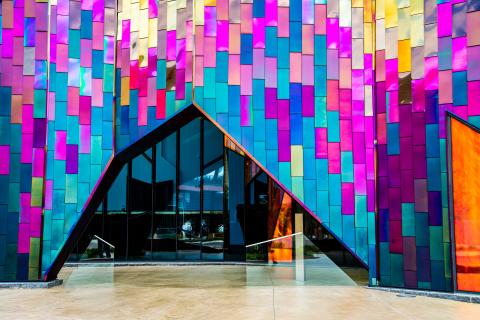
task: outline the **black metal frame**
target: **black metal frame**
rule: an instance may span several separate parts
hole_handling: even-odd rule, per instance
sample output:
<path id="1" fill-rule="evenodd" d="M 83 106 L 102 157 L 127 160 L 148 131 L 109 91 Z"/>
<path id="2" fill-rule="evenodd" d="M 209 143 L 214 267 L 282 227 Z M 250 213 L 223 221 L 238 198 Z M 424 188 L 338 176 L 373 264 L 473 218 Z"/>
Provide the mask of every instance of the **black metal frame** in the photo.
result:
<path id="1" fill-rule="evenodd" d="M 109 189 L 124 166 L 137 156 L 151 147 L 155 143 L 165 138 L 182 126 L 194 119 L 204 115 L 195 105 L 191 105 L 178 112 L 167 120 L 164 123 L 113 156 L 109 161 L 101 176 L 84 206 L 82 213 L 74 226 L 70 230 L 66 240 L 52 264 L 46 271 L 42 280 L 49 281 L 56 279 L 58 273 L 67 259 L 70 253 L 87 228 L 96 210 L 105 197 Z M 127 200 L 127 207 L 130 205 Z"/>
<path id="2" fill-rule="evenodd" d="M 200 259 L 202 259 L 203 253 L 202 227 L 201 221 L 203 220 L 204 210 L 204 177 L 203 179 L 204 171 L 204 147 L 205 143 L 204 138 L 205 137 L 204 132 L 205 126 L 203 117 L 200 121 L 200 153 L 199 158 L 200 156 L 199 163 L 200 185 L 200 201 L 199 205 L 200 221 L 199 231 L 200 239 Z"/>

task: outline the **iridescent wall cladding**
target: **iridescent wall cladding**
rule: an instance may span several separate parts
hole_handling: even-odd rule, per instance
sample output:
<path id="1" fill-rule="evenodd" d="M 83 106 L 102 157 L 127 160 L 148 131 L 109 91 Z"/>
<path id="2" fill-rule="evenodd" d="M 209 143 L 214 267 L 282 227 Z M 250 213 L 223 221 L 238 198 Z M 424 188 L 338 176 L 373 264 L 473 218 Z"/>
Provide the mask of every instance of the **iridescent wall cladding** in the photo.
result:
<path id="1" fill-rule="evenodd" d="M 0 280 L 39 279 L 41 223 L 44 189 L 44 183 L 47 83 L 48 3 L 44 1 L 27 0 L 23 1 L 12 1 L 4 0 L 0 5 Z"/>
<path id="2" fill-rule="evenodd" d="M 113 94 L 115 50 L 116 15 L 116 4 L 114 0 L 79 1 L 59 0 L 50 2 L 50 26 L 49 79 L 47 113 L 47 156 L 43 231 L 42 266 L 43 270 L 48 267 L 63 244 L 72 226 L 80 214 L 87 198 L 98 180 L 105 165 L 112 155 L 113 145 Z"/>
<path id="3" fill-rule="evenodd" d="M 448 224 L 447 169 L 445 154 L 445 109 L 477 125 L 480 121 L 480 1 L 392 0 L 200 0 L 161 1 L 155 0 L 11 1 L 3 0 L 0 7 L 0 279 L 36 279 L 52 263 L 111 155 L 145 134 L 194 100 L 335 234 L 370 266 L 371 281 L 376 282 L 375 211 L 378 215 L 380 281 L 381 285 L 451 290 L 450 239 Z M 374 140 L 378 141 L 376 160 Z"/>
<path id="4" fill-rule="evenodd" d="M 480 2 L 475 0 L 465 1 L 406 1 L 376 0 L 376 95 L 378 154 L 378 193 L 380 272 L 381 285 L 440 290 L 452 290 L 451 250 L 448 215 L 447 172 L 445 142 L 445 111 L 448 110 L 478 125 L 480 121 L 480 106 L 478 97 L 480 86 L 480 32 Z"/>
<path id="5" fill-rule="evenodd" d="M 178 1 L 130 0 L 120 0 L 118 9 L 116 79 L 116 135 L 117 149 L 121 149 L 145 134 L 158 125 L 166 118 L 183 107 L 190 105 L 192 101 L 192 86 L 193 70 L 192 66 L 193 34 L 193 0 Z"/>

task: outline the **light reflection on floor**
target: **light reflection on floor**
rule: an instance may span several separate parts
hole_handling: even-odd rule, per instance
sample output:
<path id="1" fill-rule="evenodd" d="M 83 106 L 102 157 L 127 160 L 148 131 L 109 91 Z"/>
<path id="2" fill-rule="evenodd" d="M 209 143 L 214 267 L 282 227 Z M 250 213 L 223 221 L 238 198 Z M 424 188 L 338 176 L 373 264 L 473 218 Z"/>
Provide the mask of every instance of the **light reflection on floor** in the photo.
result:
<path id="1" fill-rule="evenodd" d="M 0 289 L 0 319 L 210 319 L 401 319 L 480 319 L 480 305 L 424 297 L 402 298 L 393 293 L 366 289 L 352 281 L 348 282 L 340 273 L 322 281 L 303 285 L 291 279 L 292 269 L 255 266 L 209 265 L 169 266 L 130 266 L 114 267 L 110 265 L 101 267 L 85 266 L 64 268 L 59 275 L 65 280 L 64 285 L 50 289 Z M 315 271 L 328 277 L 328 268 Z"/>

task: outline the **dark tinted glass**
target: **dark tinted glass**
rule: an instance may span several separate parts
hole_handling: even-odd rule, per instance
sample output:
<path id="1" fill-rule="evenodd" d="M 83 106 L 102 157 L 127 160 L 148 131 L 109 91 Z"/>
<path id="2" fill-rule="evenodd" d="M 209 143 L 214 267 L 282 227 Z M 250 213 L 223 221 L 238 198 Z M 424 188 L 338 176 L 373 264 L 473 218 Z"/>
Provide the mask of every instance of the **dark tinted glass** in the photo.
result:
<path id="1" fill-rule="evenodd" d="M 152 241 L 153 251 L 153 259 L 158 260 L 172 260 L 176 259 L 176 237 L 177 233 L 176 224 L 176 178 L 177 168 L 176 164 L 177 160 L 177 135 L 174 133 L 160 142 L 156 145 L 155 174 L 155 207 L 153 219 Z"/>
<path id="2" fill-rule="evenodd" d="M 227 179 L 228 201 L 228 205 L 225 222 L 225 260 L 239 260 L 241 261 L 245 259 L 245 241 L 244 230 L 245 226 L 244 222 L 245 208 L 244 157 L 235 152 L 228 150 L 227 155 L 227 161 L 226 165 L 227 169 L 227 174 L 224 179 Z"/>
<path id="3" fill-rule="evenodd" d="M 108 242 L 115 246 L 115 259 L 126 259 L 128 227 L 127 226 L 127 183 L 128 165 L 125 165 L 115 180 L 108 192 L 107 199 L 107 214 L 105 220 L 105 235 Z"/>
<path id="4" fill-rule="evenodd" d="M 201 224 L 202 250 L 202 259 L 210 259 L 219 260 L 223 259 L 224 235 L 224 213 L 223 209 L 224 199 L 224 173 L 223 156 L 221 159 L 206 167 L 205 166 L 203 177 L 203 208 Z"/>
<path id="5" fill-rule="evenodd" d="M 152 215 L 152 150 L 149 149 L 132 160 L 132 172 L 129 189 L 130 197 L 130 209 L 128 221 L 128 260 L 140 260 L 151 259 L 152 244 L 151 241 Z"/>
<path id="6" fill-rule="evenodd" d="M 179 183 L 177 231 L 177 259 L 200 259 L 201 239 L 200 232 L 201 228 L 200 195 L 201 174 L 200 173 L 200 146 L 201 142 L 200 127 L 200 119 L 196 119 L 191 122 L 180 129 L 180 151 L 179 162 L 180 168 Z"/>

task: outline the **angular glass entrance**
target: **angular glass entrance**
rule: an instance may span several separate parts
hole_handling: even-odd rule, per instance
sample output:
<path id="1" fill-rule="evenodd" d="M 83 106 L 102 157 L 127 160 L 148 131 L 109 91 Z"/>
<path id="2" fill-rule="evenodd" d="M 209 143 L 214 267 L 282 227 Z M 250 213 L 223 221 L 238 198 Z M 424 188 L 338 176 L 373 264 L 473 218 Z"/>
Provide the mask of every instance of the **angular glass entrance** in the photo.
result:
<path id="1" fill-rule="evenodd" d="M 301 249 L 302 258 L 321 254 L 340 266 L 361 266 L 357 259 L 287 192 L 232 141 L 211 122 L 202 116 L 197 116 L 179 126 L 174 127 L 159 138 L 150 138 L 148 144 L 141 139 L 141 147 L 132 149 L 119 165 L 117 172 L 103 192 L 95 191 L 95 195 L 100 198 L 101 204 L 92 216 L 69 256 L 68 261 L 94 261 L 112 259 L 102 241 L 114 246 L 115 262 L 194 260 L 207 261 L 240 261 L 257 264 L 294 265 Z M 101 239 L 98 249 L 91 255 L 85 254 L 92 239 Z"/>

